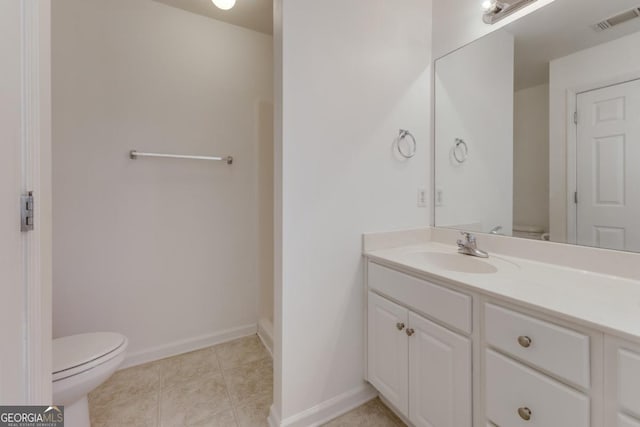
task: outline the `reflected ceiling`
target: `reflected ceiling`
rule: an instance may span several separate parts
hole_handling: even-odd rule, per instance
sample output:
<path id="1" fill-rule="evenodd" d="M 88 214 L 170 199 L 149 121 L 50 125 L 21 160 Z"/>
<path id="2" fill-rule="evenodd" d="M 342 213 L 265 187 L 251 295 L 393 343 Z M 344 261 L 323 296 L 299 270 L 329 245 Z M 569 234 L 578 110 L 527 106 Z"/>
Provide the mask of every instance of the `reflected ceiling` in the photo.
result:
<path id="1" fill-rule="evenodd" d="M 225 11 L 217 8 L 210 0 L 153 0 L 161 3 L 187 11 L 263 33 L 271 35 L 273 32 L 273 0 L 237 0 L 236 6 L 229 10 Z"/>

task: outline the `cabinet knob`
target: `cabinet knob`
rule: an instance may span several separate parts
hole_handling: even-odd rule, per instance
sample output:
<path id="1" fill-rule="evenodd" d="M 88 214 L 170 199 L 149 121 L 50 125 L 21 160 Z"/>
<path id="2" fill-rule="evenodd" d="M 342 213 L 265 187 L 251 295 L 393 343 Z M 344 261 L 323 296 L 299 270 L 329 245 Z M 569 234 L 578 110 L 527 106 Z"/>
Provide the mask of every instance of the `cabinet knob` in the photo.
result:
<path id="1" fill-rule="evenodd" d="M 410 338 L 413 334 L 414 336 L 415 330 L 411 328 L 410 328 L 409 327 L 406 331 L 406 333 Z"/>
<path id="2" fill-rule="evenodd" d="M 521 346 L 525 348 L 529 348 L 530 347 L 532 343 L 532 339 L 530 337 L 526 336 L 519 336 L 518 338 L 518 342 Z"/>
<path id="3" fill-rule="evenodd" d="M 400 322 L 396 324 L 397 329 L 400 331 L 401 331 L 405 328 L 405 324 Z"/>
<path id="4" fill-rule="evenodd" d="M 523 420 L 528 421 L 530 420 L 532 415 L 532 411 L 528 408 L 526 407 L 522 407 L 518 409 L 518 414 Z"/>

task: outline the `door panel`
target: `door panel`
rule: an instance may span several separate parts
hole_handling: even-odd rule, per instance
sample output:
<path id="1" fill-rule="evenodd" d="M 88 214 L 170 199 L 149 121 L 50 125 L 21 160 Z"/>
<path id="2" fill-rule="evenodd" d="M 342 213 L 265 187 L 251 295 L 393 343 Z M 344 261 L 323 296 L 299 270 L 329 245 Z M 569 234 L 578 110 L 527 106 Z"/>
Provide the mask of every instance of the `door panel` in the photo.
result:
<path id="1" fill-rule="evenodd" d="M 369 291 L 368 314 L 368 379 L 388 401 L 406 416 L 408 411 L 408 337 L 405 331 L 408 323 L 408 310 Z"/>
<path id="2" fill-rule="evenodd" d="M 577 244 L 619 250 L 640 251 L 640 222 L 636 220 L 640 212 L 640 170 L 637 166 L 640 162 L 640 79 L 580 94 L 577 97 L 579 123 L 577 127 L 577 163 L 576 167 L 578 199 L 577 210 Z"/>
<path id="3" fill-rule="evenodd" d="M 0 404 L 9 404 L 24 403 L 25 396 L 24 323 L 24 287 L 22 245 L 22 237 L 20 231 L 20 216 L 19 201 L 22 179 L 21 128 L 22 123 L 21 108 L 22 103 L 21 84 L 21 27 L 20 0 L 5 0 L 0 3 L 0 73 L 0 322 L 2 326 L 0 336 Z"/>
<path id="4" fill-rule="evenodd" d="M 409 419 L 418 427 L 468 427 L 472 426 L 471 357 L 471 343 L 469 339 L 448 330 L 415 314 L 409 313 L 409 326 L 416 331 L 409 341 L 409 361 L 410 371 L 409 380 L 410 410 Z"/>

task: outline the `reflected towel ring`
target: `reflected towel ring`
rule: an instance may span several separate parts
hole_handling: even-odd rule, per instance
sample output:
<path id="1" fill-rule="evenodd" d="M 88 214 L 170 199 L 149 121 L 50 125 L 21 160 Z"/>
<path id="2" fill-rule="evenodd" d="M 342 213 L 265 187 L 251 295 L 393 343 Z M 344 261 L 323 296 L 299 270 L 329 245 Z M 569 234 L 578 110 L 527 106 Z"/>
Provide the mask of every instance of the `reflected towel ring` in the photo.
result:
<path id="1" fill-rule="evenodd" d="M 456 138 L 456 143 L 453 149 L 453 156 L 458 163 L 463 163 L 467 160 L 469 152 L 468 147 L 465 141 L 459 138 Z"/>
<path id="2" fill-rule="evenodd" d="M 417 149 L 417 145 L 415 137 L 407 130 L 401 129 L 399 131 L 399 137 L 396 145 L 398 151 L 403 158 L 409 159 L 415 156 Z M 404 151 L 400 143 L 408 136 L 411 140 L 411 145 L 408 152 Z"/>

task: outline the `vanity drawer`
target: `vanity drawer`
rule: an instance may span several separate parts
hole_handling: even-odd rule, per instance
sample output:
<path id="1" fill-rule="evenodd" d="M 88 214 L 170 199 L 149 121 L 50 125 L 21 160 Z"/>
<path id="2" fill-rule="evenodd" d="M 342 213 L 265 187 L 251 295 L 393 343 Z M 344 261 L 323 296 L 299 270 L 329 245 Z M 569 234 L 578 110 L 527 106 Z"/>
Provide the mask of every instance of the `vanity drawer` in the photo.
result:
<path id="1" fill-rule="evenodd" d="M 491 304 L 485 304 L 485 337 L 488 344 L 494 347 L 521 359 L 585 389 L 590 388 L 590 377 L 589 336 L 528 316 Z"/>
<path id="2" fill-rule="evenodd" d="M 566 386 L 491 350 L 486 350 L 486 417 L 498 426 L 565 427 L 585 427 L 590 425 L 590 403 L 588 397 Z"/>
<path id="3" fill-rule="evenodd" d="M 396 300 L 412 308 L 463 332 L 470 334 L 472 330 L 472 300 L 471 296 L 398 272 L 371 262 L 368 263 L 368 284 L 369 288 Z"/>

